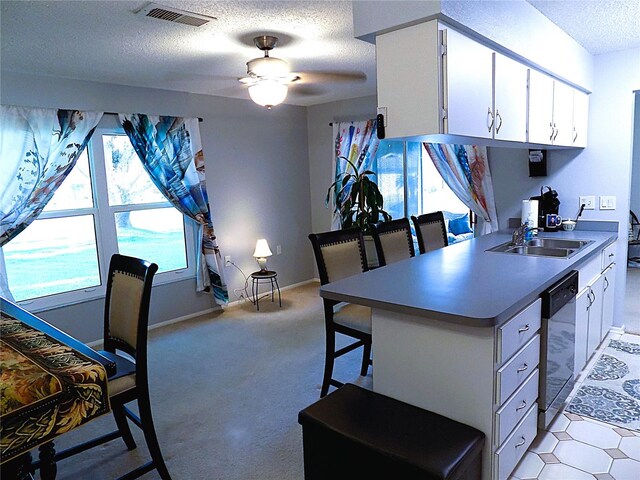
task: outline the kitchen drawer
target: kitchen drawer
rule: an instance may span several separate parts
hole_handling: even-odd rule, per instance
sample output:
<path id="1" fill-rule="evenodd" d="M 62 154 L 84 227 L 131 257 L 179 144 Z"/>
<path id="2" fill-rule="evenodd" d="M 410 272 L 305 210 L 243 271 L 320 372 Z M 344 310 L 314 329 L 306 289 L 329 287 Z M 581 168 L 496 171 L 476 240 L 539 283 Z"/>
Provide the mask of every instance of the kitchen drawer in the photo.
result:
<path id="1" fill-rule="evenodd" d="M 497 371 L 496 376 L 496 403 L 501 406 L 506 400 L 523 382 L 539 364 L 540 346 L 540 336 L 536 334 L 516 355 Z"/>
<path id="2" fill-rule="evenodd" d="M 525 415 L 530 407 L 530 406 L 537 402 L 538 394 L 539 370 L 536 368 L 520 387 L 495 414 L 496 432 L 494 440 L 497 447 L 502 444 L 517 424 Z"/>
<path id="3" fill-rule="evenodd" d="M 495 470 L 498 474 L 498 479 L 503 480 L 507 479 L 518 463 L 537 434 L 538 403 L 534 403 L 512 434 L 507 439 L 501 448 L 498 449 L 495 454 Z"/>
<path id="4" fill-rule="evenodd" d="M 582 291 L 588 284 L 602 272 L 602 259 L 601 254 L 594 257 L 584 264 L 579 267 L 579 279 L 578 292 Z"/>
<path id="5" fill-rule="evenodd" d="M 602 250 L 602 256 L 601 271 L 603 271 L 610 265 L 615 262 L 616 248 L 616 243 L 614 242 Z"/>
<path id="6" fill-rule="evenodd" d="M 507 360 L 533 337 L 539 330 L 541 323 L 541 299 L 538 299 L 512 318 L 505 324 L 498 328 L 497 357 L 497 361 L 500 366 Z"/>

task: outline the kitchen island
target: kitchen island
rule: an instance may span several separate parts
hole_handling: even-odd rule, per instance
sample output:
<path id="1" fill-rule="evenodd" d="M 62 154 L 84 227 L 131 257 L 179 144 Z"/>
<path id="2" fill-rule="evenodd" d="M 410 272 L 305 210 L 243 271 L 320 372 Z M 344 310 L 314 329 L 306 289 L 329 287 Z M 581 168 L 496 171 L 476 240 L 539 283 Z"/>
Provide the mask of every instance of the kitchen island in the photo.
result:
<path id="1" fill-rule="evenodd" d="M 374 391 L 452 418 L 482 430 L 487 438 L 483 454 L 483 480 L 506 479 L 535 437 L 537 430 L 538 365 L 540 354 L 541 293 L 571 272 L 600 262 L 601 252 L 617 238 L 617 225 L 610 225 L 610 231 L 579 230 L 541 234 L 541 236 L 592 241 L 570 258 L 549 258 L 486 251 L 511 239 L 510 232 L 495 233 L 460 243 L 323 286 L 320 290 L 321 297 L 372 307 L 373 360 L 373 387 Z"/>

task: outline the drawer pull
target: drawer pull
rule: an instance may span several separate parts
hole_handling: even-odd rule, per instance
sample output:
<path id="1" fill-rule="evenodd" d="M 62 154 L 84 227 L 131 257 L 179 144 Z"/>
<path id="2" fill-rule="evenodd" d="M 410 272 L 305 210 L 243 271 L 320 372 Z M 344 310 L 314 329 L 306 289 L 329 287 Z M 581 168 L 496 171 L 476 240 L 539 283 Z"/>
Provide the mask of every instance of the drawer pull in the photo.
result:
<path id="1" fill-rule="evenodd" d="M 527 401 L 525 400 L 523 400 L 521 404 L 514 410 L 518 411 L 524 409 L 527 405 Z"/>
<path id="2" fill-rule="evenodd" d="M 520 333 L 523 333 L 529 330 L 529 324 L 526 324 L 526 325 L 518 329 L 519 334 Z"/>
<path id="3" fill-rule="evenodd" d="M 521 441 L 515 445 L 516 448 L 521 446 L 525 444 L 526 442 L 526 440 L 524 436 L 521 436 Z"/>
<path id="4" fill-rule="evenodd" d="M 519 373 L 527 370 L 528 368 L 528 366 L 525 362 L 522 367 L 518 368 L 517 371 Z"/>

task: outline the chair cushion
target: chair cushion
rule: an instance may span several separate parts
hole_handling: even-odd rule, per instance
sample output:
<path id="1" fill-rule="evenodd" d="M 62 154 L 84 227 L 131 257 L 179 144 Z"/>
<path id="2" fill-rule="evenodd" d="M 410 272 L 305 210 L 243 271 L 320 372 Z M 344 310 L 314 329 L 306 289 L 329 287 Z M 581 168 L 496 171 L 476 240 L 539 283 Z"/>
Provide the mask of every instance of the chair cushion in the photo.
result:
<path id="1" fill-rule="evenodd" d="M 469 225 L 469 221 L 468 214 L 466 214 L 462 217 L 458 218 L 449 220 L 448 227 L 449 225 L 449 231 L 455 235 L 458 235 L 468 233 L 472 233 L 472 230 Z"/>
<path id="2" fill-rule="evenodd" d="M 106 351 L 100 351 L 99 353 L 110 360 L 116 363 L 116 373 L 112 376 L 108 378 L 108 392 L 110 397 L 112 397 L 136 386 L 136 366 L 134 362 L 118 354 Z"/>
<path id="3" fill-rule="evenodd" d="M 344 304 L 339 304 L 334 307 L 334 322 L 341 325 L 366 333 L 371 333 L 371 308 L 359 305 L 342 303 Z"/>

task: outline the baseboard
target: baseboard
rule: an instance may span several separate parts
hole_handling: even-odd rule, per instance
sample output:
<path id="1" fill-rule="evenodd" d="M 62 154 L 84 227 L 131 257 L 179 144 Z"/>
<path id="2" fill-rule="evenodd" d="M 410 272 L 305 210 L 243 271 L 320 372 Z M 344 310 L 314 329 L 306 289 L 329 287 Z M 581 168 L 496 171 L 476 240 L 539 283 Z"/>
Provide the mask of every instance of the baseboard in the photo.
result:
<path id="1" fill-rule="evenodd" d="M 289 290 L 297 287 L 316 282 L 319 282 L 319 279 L 314 278 L 307 280 L 279 288 L 281 292 Z M 242 298 L 229 303 L 223 308 L 232 307 L 243 303 L 247 301 L 247 298 Z"/>
<path id="2" fill-rule="evenodd" d="M 615 334 L 619 334 L 621 335 L 626 333 L 625 330 L 624 325 L 618 327 L 616 326 L 611 326 L 609 332 Z"/>

